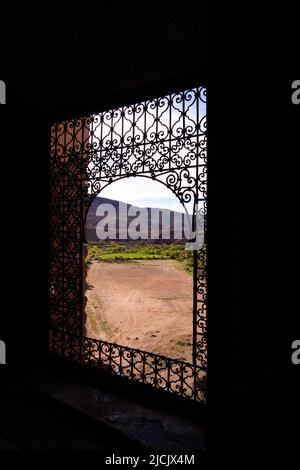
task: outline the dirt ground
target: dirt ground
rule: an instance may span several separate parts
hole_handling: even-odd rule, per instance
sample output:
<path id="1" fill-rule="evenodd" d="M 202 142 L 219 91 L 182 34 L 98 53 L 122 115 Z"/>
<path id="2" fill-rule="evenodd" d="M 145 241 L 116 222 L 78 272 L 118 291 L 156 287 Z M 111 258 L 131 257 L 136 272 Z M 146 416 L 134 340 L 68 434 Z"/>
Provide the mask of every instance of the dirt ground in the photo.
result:
<path id="1" fill-rule="evenodd" d="M 86 309 L 87 315 L 87 336 L 117 343 L 123 345 L 148 351 L 191 362 L 192 358 L 192 297 L 193 287 L 192 276 L 185 272 L 179 262 L 172 260 L 140 260 L 127 262 L 92 262 L 89 268 L 87 277 L 88 287 L 86 294 L 88 300 Z"/>

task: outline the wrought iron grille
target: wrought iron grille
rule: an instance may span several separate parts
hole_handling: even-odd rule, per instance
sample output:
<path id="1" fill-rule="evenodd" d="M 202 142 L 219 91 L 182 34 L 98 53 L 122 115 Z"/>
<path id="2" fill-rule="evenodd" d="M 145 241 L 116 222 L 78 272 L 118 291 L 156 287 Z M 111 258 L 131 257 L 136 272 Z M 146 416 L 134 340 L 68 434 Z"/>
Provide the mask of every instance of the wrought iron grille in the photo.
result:
<path id="1" fill-rule="evenodd" d="M 204 214 L 204 234 L 206 231 L 206 88 L 199 87 L 166 96 L 92 115 L 56 123 L 51 128 L 51 236 L 50 279 L 50 352 L 96 368 L 106 370 L 135 381 L 145 383 L 186 398 L 201 402 L 205 402 L 205 389 L 207 362 L 206 319 L 206 242 L 200 250 L 194 250 L 194 266 L 193 311 L 190 316 L 193 323 L 193 363 L 172 359 L 161 355 L 86 337 L 85 324 L 86 319 L 85 308 L 86 270 L 85 265 L 84 228 L 87 211 L 94 198 L 108 185 L 122 178 L 144 176 L 160 182 L 172 190 L 182 203 L 191 203 Z"/>

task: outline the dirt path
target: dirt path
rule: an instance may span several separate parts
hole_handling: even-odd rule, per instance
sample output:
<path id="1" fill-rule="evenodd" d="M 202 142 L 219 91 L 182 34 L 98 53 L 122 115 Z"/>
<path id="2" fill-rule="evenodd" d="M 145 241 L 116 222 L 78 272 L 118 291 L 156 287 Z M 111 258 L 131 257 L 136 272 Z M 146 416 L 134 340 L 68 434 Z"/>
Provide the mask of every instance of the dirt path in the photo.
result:
<path id="1" fill-rule="evenodd" d="M 87 280 L 90 287 L 86 294 L 88 299 L 87 310 L 87 334 L 92 337 L 166 355 L 170 357 L 191 361 L 192 345 L 192 277 L 186 273 L 178 262 L 171 260 L 150 260 L 148 261 L 118 262 L 93 262 L 89 268 Z"/>

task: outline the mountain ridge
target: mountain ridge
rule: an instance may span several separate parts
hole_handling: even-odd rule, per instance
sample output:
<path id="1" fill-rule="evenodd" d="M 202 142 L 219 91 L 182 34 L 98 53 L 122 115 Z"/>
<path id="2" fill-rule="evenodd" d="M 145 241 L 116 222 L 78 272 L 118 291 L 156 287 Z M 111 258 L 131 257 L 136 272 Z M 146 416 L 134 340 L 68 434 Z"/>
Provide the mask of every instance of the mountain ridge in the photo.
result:
<path id="1" fill-rule="evenodd" d="M 127 230 L 131 222 L 139 216 L 142 226 L 148 225 L 148 237 L 151 233 L 152 237 L 148 239 L 151 243 L 163 243 L 186 242 L 187 240 L 183 234 L 184 224 L 189 222 L 187 216 L 183 213 L 169 209 L 156 207 L 142 207 L 133 205 L 125 202 L 98 196 L 92 202 L 87 215 L 85 227 L 85 235 L 87 241 L 98 241 L 96 230 L 97 224 L 105 218 L 108 227 L 116 227 L 116 238 L 111 238 L 116 240 L 123 241 L 127 240 L 132 241 L 130 238 L 119 237 L 119 226 L 126 226 L 126 216 L 127 218 Z M 105 212 L 103 207 L 103 215 L 97 215 L 96 212 L 99 205 L 109 204 L 114 208 L 111 214 Z M 153 216 L 160 219 L 154 230 L 150 231 L 152 222 L 154 226 Z M 176 219 L 176 227 L 182 233 L 182 237 L 178 238 L 177 230 L 175 238 L 174 216 Z M 166 218 L 169 212 L 169 216 L 170 224 L 166 223 Z M 129 210 L 133 211 L 136 215 L 128 215 Z M 116 222 L 113 221 L 116 214 Z M 142 240 L 146 242 L 148 240 Z M 169 232 L 170 225 L 170 234 Z"/>

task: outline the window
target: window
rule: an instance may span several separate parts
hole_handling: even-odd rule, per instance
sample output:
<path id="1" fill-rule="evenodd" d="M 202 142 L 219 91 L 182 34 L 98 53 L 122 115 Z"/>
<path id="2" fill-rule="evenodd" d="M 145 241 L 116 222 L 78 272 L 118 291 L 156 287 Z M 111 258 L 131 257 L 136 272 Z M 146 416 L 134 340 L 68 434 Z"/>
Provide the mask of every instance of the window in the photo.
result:
<path id="1" fill-rule="evenodd" d="M 54 124 L 51 129 L 51 273 L 50 352 L 79 362 L 174 394 L 201 403 L 205 401 L 206 359 L 206 216 L 206 88 L 200 87 L 128 106 Z M 86 299 L 85 295 L 87 274 L 85 264 L 87 253 L 85 234 L 86 220 L 89 208 L 100 192 L 116 181 L 138 176 L 151 179 L 164 185 L 171 190 L 181 204 L 192 207 L 192 226 L 195 237 L 191 245 L 193 265 L 192 334 L 192 355 L 189 361 L 86 336 Z M 200 232 L 197 228 L 201 219 L 202 223 Z M 199 233 L 204 236 L 199 244 Z"/>

